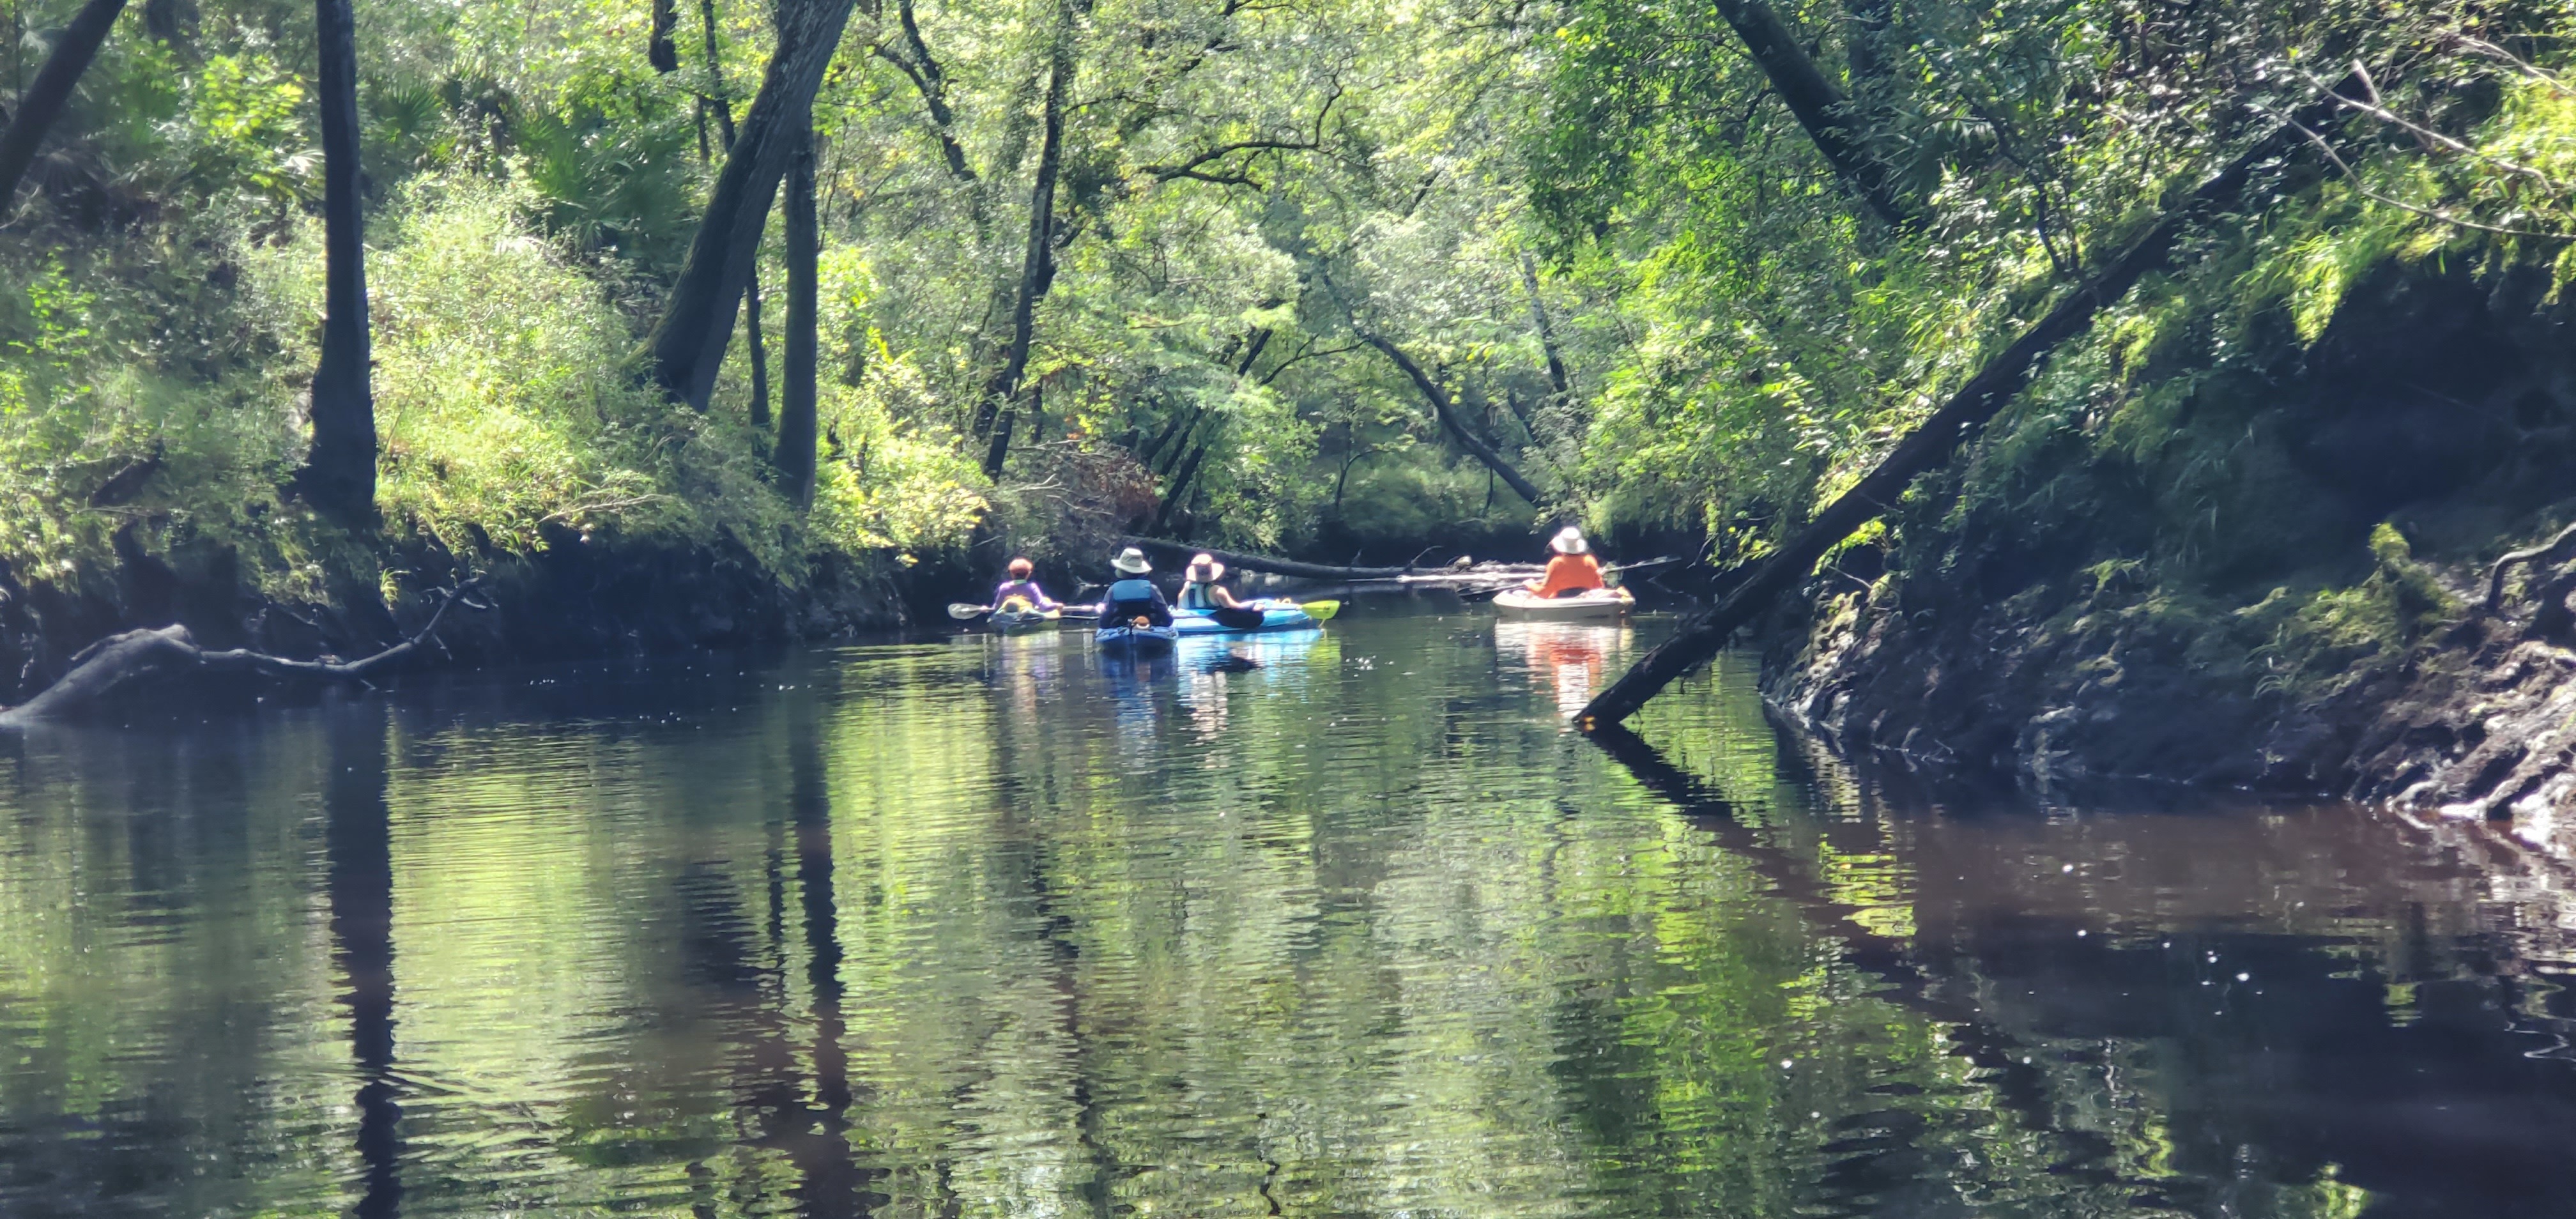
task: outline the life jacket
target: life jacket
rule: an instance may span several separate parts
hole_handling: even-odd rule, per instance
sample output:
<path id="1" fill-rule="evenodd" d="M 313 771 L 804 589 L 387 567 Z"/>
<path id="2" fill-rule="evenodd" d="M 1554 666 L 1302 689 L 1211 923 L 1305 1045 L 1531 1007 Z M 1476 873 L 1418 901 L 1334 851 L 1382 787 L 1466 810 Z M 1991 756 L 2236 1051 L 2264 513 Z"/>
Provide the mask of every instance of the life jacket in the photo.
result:
<path id="1" fill-rule="evenodd" d="M 1196 581 L 1184 582 L 1180 591 L 1179 604 L 1184 608 L 1199 611 L 1206 611 L 1219 608 L 1219 604 L 1211 594 L 1212 584 Z"/>
<path id="2" fill-rule="evenodd" d="M 1163 599 L 1159 591 L 1153 583 L 1146 579 L 1130 577 L 1117 580 L 1107 589 L 1106 600 L 1113 603 L 1142 602 L 1162 603 Z"/>

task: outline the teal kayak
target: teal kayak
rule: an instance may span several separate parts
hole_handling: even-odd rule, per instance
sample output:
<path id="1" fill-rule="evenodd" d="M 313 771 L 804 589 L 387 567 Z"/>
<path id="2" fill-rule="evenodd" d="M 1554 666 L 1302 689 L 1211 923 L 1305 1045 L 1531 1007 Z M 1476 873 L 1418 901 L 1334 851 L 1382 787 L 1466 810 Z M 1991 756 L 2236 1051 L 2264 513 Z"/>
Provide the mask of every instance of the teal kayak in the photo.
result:
<path id="1" fill-rule="evenodd" d="M 1183 636 L 1235 633 L 1256 633 L 1310 629 L 1320 626 L 1319 620 L 1295 604 L 1274 602 L 1261 605 L 1262 619 L 1258 625 L 1230 626 L 1204 612 L 1182 609 L 1174 609 L 1174 628 Z"/>

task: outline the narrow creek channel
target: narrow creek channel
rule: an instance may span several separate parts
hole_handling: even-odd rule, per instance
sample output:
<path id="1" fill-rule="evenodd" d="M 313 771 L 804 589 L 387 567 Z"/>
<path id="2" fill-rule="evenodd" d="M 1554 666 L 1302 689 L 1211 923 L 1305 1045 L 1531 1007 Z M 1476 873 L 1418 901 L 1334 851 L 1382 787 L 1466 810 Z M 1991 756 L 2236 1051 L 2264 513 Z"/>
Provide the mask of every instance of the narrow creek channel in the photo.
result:
<path id="1" fill-rule="evenodd" d="M 459 677 L 384 697 L 194 728 L 54 730 L 11 743 L 0 767 L 0 1215 L 1573 1216 L 2557 1216 L 2576 1202 L 2576 1051 L 2561 977 L 2576 959 L 2569 871 L 2485 826 L 2165 796 L 2048 809 L 2012 793 L 1919 795 L 1878 785 L 1773 730 L 1738 659 L 1661 701 L 1609 750 L 1565 730 L 1562 717 L 1661 628 L 1524 625 L 1458 613 L 1344 618 L 1321 634 L 1221 644 L 1262 667 L 1211 672 L 1212 647 L 1136 668 L 1102 660 L 1077 632 Z"/>

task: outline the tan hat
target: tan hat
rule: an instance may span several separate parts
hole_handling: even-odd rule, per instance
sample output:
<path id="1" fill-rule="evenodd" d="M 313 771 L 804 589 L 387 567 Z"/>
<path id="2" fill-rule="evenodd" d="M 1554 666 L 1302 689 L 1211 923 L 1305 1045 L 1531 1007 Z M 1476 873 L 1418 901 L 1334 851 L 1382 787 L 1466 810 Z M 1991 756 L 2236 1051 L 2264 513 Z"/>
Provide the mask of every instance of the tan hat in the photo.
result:
<path id="1" fill-rule="evenodd" d="M 1226 570 L 1225 566 L 1208 554 L 1202 553 L 1193 556 L 1188 565 L 1188 574 L 1194 579 L 1203 582 L 1212 582 L 1222 577 Z M 1202 571 L 1206 572 L 1205 576 L 1198 575 Z"/>
<path id="2" fill-rule="evenodd" d="M 1119 571 L 1138 575 L 1147 574 L 1152 570 L 1150 564 L 1141 549 L 1132 546 L 1124 549 L 1113 561 L 1113 567 Z"/>
<path id="3" fill-rule="evenodd" d="M 1557 553 L 1570 555 L 1587 553 L 1588 545 L 1579 528 L 1569 525 L 1555 535 L 1550 544 L 1551 549 Z"/>

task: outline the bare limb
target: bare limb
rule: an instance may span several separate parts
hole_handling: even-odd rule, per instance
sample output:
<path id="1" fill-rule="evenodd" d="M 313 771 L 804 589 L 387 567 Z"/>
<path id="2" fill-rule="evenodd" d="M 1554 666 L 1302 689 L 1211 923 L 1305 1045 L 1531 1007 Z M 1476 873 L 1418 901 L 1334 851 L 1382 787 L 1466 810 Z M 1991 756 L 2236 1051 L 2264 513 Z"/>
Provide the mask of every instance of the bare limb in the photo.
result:
<path id="1" fill-rule="evenodd" d="M 2499 235 L 2554 241 L 2576 240 L 2576 235 L 2493 225 L 2401 200 L 2365 185 L 2357 172 L 2324 137 L 2310 127 L 2282 114 L 2257 106 L 2258 110 L 2272 114 L 2320 150 L 2357 193 L 2375 202 L 2429 219 L 2467 229 Z"/>
<path id="2" fill-rule="evenodd" d="M 449 608 L 462 601 L 471 608 L 490 608 L 472 595 L 473 581 L 445 590 L 427 622 L 412 636 L 370 656 L 349 663 L 328 658 L 300 661 L 246 649 L 211 651 L 199 647 L 184 626 L 133 630 L 104 639 L 74 656 L 70 671 L 27 702 L 0 712 L 0 728 L 23 728 L 39 722 L 71 717 L 132 684 L 167 674 L 207 672 L 311 681 L 360 681 L 398 665 L 434 642 L 435 633 Z"/>
<path id="3" fill-rule="evenodd" d="M 2510 552 L 2500 557 L 2491 567 L 2483 613 L 2497 615 L 2503 613 L 2505 582 L 2510 569 L 2521 564 L 2553 562 L 2564 556 L 2571 543 L 2576 543 L 2576 525 L 2570 525 L 2546 542 L 2537 546 Z"/>

